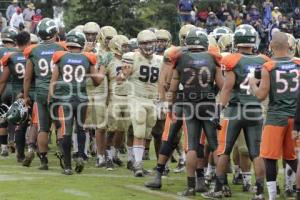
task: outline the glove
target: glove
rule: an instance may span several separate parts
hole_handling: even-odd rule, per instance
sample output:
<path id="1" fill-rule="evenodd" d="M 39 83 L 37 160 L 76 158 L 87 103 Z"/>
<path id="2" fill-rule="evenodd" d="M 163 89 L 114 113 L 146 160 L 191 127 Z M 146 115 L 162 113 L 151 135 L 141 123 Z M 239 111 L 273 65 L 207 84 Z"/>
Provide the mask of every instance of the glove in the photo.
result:
<path id="1" fill-rule="evenodd" d="M 220 124 L 220 116 L 222 111 L 224 107 L 221 104 L 217 104 L 216 106 L 215 117 L 214 115 L 211 119 L 210 117 L 210 121 L 212 122 L 214 128 L 218 130 L 221 130 L 222 126 Z"/>

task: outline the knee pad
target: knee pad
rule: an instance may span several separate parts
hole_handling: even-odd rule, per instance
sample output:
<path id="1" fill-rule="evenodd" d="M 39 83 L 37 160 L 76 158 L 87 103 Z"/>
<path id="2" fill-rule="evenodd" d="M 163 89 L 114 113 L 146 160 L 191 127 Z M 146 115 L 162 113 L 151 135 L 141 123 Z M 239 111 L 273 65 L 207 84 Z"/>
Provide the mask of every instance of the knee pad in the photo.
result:
<path id="1" fill-rule="evenodd" d="M 139 109 L 135 111 L 133 119 L 137 124 L 138 125 L 142 125 L 146 123 L 146 112 L 144 108 L 140 109 Z"/>
<path id="2" fill-rule="evenodd" d="M 162 144 L 160 148 L 160 154 L 164 155 L 165 156 L 170 157 L 173 151 L 173 147 L 171 143 L 167 141 L 163 141 L 165 142 L 162 142 Z"/>

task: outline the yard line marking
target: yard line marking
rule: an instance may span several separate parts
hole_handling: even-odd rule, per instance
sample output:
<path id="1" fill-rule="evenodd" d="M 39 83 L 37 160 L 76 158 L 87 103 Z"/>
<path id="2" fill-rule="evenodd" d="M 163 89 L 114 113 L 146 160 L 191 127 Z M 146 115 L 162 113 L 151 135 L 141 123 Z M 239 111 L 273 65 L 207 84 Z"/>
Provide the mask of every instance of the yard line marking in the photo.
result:
<path id="1" fill-rule="evenodd" d="M 78 189 L 66 188 L 62 191 L 65 193 L 70 194 L 76 196 L 87 197 L 91 197 L 91 195 L 89 193 L 77 190 Z"/>
<path id="2" fill-rule="evenodd" d="M 161 197 L 170 199 L 170 198 L 178 200 L 191 200 L 188 198 L 179 196 L 168 193 L 167 193 L 160 191 L 153 190 L 146 188 L 142 186 L 132 185 L 126 185 L 125 187 L 129 189 L 137 190 L 140 191 L 145 192 L 149 194 L 156 195 Z"/>
<path id="3" fill-rule="evenodd" d="M 26 177 L 28 176 L 24 177 L 9 175 L 1 175 L 0 173 L 0 182 L 5 181 L 21 181 L 19 180 L 24 181 L 22 180 L 27 181 L 29 181 L 34 179 L 38 179 L 34 177 Z"/>
<path id="4" fill-rule="evenodd" d="M 58 176 L 66 176 L 58 172 L 30 172 L 23 170 L 25 171 L 14 171 L 16 170 L 10 171 L 5 171 L 1 170 L 0 172 L 0 176 L 2 174 L 14 174 L 29 175 L 33 175 Z M 81 177 L 79 176 L 88 177 L 94 177 L 119 178 L 124 178 L 126 179 L 131 178 L 135 178 L 134 176 L 126 175 L 107 174 L 100 174 L 91 173 L 87 174 L 79 174 L 74 176 Z M 169 180 L 183 180 L 186 178 L 182 177 L 167 177 L 164 179 Z M 27 168 L 23 168 L 21 169 L 25 169 Z"/>

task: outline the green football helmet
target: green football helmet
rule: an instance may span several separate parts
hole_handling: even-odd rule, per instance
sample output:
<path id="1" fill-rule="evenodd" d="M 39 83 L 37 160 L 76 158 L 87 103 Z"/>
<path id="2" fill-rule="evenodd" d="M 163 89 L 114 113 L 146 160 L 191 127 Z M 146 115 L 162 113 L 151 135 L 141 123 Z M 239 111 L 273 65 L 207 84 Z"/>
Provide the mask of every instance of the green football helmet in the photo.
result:
<path id="1" fill-rule="evenodd" d="M 72 47 L 78 47 L 83 49 L 85 47 L 86 39 L 85 34 L 79 31 L 73 30 L 69 32 L 66 37 L 66 45 Z"/>
<path id="2" fill-rule="evenodd" d="M 16 39 L 16 37 L 18 33 L 17 29 L 9 27 L 7 27 L 3 29 L 1 35 L 1 39 L 3 43 L 6 42 L 10 42 L 15 43 Z"/>
<path id="3" fill-rule="evenodd" d="M 208 48 L 209 43 L 208 36 L 203 30 L 204 29 L 194 28 L 187 33 L 185 41 L 186 46 L 190 49 L 202 49 L 207 50 Z"/>
<path id="4" fill-rule="evenodd" d="M 231 29 L 227 27 L 223 26 L 219 27 L 218 27 L 213 30 L 212 34 L 215 38 L 217 41 L 218 41 L 221 36 L 225 34 L 229 34 L 233 33 Z"/>
<path id="5" fill-rule="evenodd" d="M 234 45 L 238 47 L 256 47 L 257 45 L 257 41 L 258 35 L 255 29 L 250 25 L 246 24 L 241 24 L 243 25 L 238 26 L 234 33 Z"/>
<path id="6" fill-rule="evenodd" d="M 22 123 L 26 120 L 27 120 L 28 116 L 29 116 L 28 109 L 25 104 L 23 99 L 19 99 L 13 103 L 10 107 L 6 114 L 7 121 L 15 125 L 18 125 Z"/>
<path id="7" fill-rule="evenodd" d="M 134 52 L 137 48 L 138 50 L 138 43 L 137 38 L 131 38 L 129 41 L 129 51 Z"/>
<path id="8" fill-rule="evenodd" d="M 54 37 L 58 32 L 58 28 L 54 20 L 49 18 L 44 18 L 38 23 L 37 28 L 37 35 L 43 40 L 48 40 Z"/>
<path id="9" fill-rule="evenodd" d="M 7 113 L 9 109 L 9 107 L 5 104 L 4 103 L 0 105 L 0 124 L 6 123 L 7 121 L 7 116 L 6 118 L 7 114 Z"/>
<path id="10" fill-rule="evenodd" d="M 180 46 L 184 46 L 185 42 L 185 39 L 187 34 L 192 28 L 196 28 L 195 26 L 190 24 L 185 24 L 187 25 L 184 25 L 180 28 L 179 33 Z"/>

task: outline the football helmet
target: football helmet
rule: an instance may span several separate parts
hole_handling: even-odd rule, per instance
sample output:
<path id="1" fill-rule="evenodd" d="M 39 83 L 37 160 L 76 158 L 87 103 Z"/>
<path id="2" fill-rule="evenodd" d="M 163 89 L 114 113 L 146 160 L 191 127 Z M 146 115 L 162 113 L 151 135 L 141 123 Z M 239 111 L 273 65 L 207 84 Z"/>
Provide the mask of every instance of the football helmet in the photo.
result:
<path id="1" fill-rule="evenodd" d="M 138 43 L 137 38 L 131 38 L 129 41 L 129 49 L 132 53 L 133 52 L 137 49 L 138 49 Z"/>
<path id="2" fill-rule="evenodd" d="M 79 25 L 74 28 L 77 32 L 78 31 L 83 32 L 84 28 L 84 25 Z"/>
<path id="3" fill-rule="evenodd" d="M 85 47 L 86 39 L 86 38 L 85 34 L 79 31 L 77 31 L 73 30 L 69 32 L 66 37 L 66 45 L 72 47 L 76 47 L 83 48 Z"/>
<path id="4" fill-rule="evenodd" d="M 115 28 L 111 26 L 105 26 L 100 29 L 99 39 L 99 43 L 100 41 L 101 46 L 107 48 L 110 40 L 115 36 L 117 35 L 117 32 Z"/>
<path id="5" fill-rule="evenodd" d="M 26 120 L 27 120 L 28 116 L 29 116 L 28 109 L 25 104 L 23 99 L 18 99 L 12 104 L 7 112 L 6 117 L 8 122 L 9 122 L 15 125 L 18 125 L 22 123 Z"/>
<path id="6" fill-rule="evenodd" d="M 180 30 L 179 29 L 179 34 L 180 46 L 184 46 L 185 44 L 185 40 L 186 36 L 190 29 L 191 30 L 193 28 L 197 28 L 193 25 L 189 24 L 182 26 Z"/>
<path id="7" fill-rule="evenodd" d="M 6 122 L 7 120 L 7 116 L 6 118 L 7 114 L 7 113 L 9 109 L 9 108 L 6 104 L 2 103 L 0 106 L 0 124 L 2 124 Z"/>
<path id="8" fill-rule="evenodd" d="M 98 24 L 94 22 L 89 22 L 84 25 L 82 30 L 86 37 L 87 42 L 91 42 L 92 43 L 96 42 L 96 41 L 98 37 L 100 32 L 100 28 Z"/>
<path id="9" fill-rule="evenodd" d="M 202 30 L 204 29 L 194 28 L 188 32 L 186 36 L 185 41 L 186 46 L 190 49 L 201 49 L 206 50 L 208 48 L 209 42 L 207 33 Z"/>
<path id="10" fill-rule="evenodd" d="M 156 52 L 161 53 L 165 51 L 169 46 L 171 42 L 172 38 L 172 37 L 169 31 L 162 29 L 158 30 L 155 33 L 157 40 Z"/>
<path id="11" fill-rule="evenodd" d="M 58 28 L 54 20 L 49 18 L 43 18 L 38 24 L 36 29 L 37 31 L 37 35 L 43 40 L 48 40 L 54 37 L 58 32 Z"/>
<path id="12" fill-rule="evenodd" d="M 232 50 L 233 38 L 233 34 L 224 34 L 219 38 L 218 43 L 218 45 L 222 53 L 223 52 L 231 52 Z"/>
<path id="13" fill-rule="evenodd" d="M 156 43 L 157 39 L 155 34 L 151 31 L 147 30 L 142 30 L 144 31 L 139 32 L 137 38 L 139 49 L 140 49 L 142 54 L 146 57 L 149 57 L 153 55 L 155 51 Z"/>
<path id="14" fill-rule="evenodd" d="M 257 41 L 258 35 L 255 29 L 250 25 L 246 24 L 241 24 L 243 25 L 238 26 L 235 31 L 234 34 L 234 45 L 238 47 L 256 47 L 257 45 Z"/>
<path id="15" fill-rule="evenodd" d="M 212 34 L 215 38 L 217 41 L 218 41 L 221 36 L 225 34 L 231 34 L 233 33 L 231 29 L 227 27 L 223 26 L 219 27 L 218 27 L 213 30 Z"/>
<path id="16" fill-rule="evenodd" d="M 17 29 L 9 27 L 7 27 L 3 29 L 1 33 L 1 39 L 3 43 L 6 42 L 10 42 L 15 43 L 16 39 L 16 37 L 18 33 Z"/>
<path id="17" fill-rule="evenodd" d="M 135 60 L 133 58 L 135 54 L 135 52 L 129 52 L 122 55 L 122 62 L 125 64 L 133 64 L 133 60 Z"/>
<path id="18" fill-rule="evenodd" d="M 289 53 L 291 56 L 295 56 L 296 50 L 296 41 L 295 37 L 291 34 L 287 33 L 285 33 L 288 37 L 289 49 Z"/>
<path id="19" fill-rule="evenodd" d="M 30 36 L 31 45 L 32 44 L 38 44 L 39 43 L 39 39 L 38 38 L 35 34 L 31 33 Z"/>
<path id="20" fill-rule="evenodd" d="M 122 35 L 117 35 L 115 36 L 110 40 L 109 45 L 109 49 L 115 54 L 120 55 L 120 56 L 129 51 L 129 47 L 128 46 L 129 40 L 126 36 Z"/>

